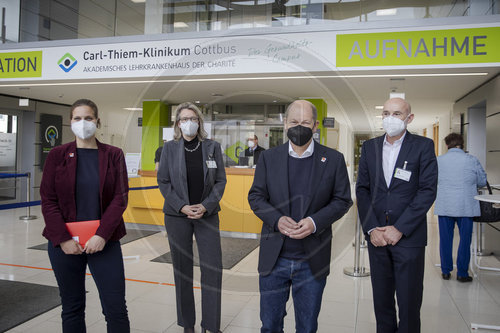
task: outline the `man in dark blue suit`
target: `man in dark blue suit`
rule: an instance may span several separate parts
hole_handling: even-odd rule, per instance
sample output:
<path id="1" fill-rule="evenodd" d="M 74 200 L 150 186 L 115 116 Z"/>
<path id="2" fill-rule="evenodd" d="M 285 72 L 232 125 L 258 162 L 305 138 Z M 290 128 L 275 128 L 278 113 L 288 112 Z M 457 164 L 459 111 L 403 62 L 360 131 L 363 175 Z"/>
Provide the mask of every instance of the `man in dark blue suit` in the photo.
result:
<path id="1" fill-rule="evenodd" d="M 352 205 L 350 186 L 343 154 L 314 142 L 312 135 L 318 126 L 316 107 L 308 101 L 300 100 L 294 102 L 287 108 L 285 116 L 285 130 L 290 141 L 284 144 L 261 153 L 248 199 L 252 210 L 263 222 L 261 237 L 258 269 L 260 274 L 259 283 L 261 296 L 260 305 L 260 315 L 262 323 L 261 333 L 283 332 L 283 321 L 286 314 L 286 303 L 289 297 L 291 286 L 295 312 L 296 332 L 303 333 L 316 332 L 322 296 L 330 266 L 332 232 L 331 225 L 345 214 Z"/>
<path id="2" fill-rule="evenodd" d="M 420 332 L 420 310 L 422 302 L 425 250 L 427 242 L 427 227 L 426 214 L 436 197 L 437 181 L 437 164 L 432 140 L 407 132 L 406 127 L 413 119 L 410 106 L 404 99 L 392 98 L 385 103 L 382 115 L 385 135 L 367 141 L 363 144 L 359 166 L 356 187 L 357 202 L 360 220 L 368 243 L 374 306 L 378 333 L 394 333 Z M 399 324 L 397 321 L 394 294 L 396 294 L 399 317 Z"/>

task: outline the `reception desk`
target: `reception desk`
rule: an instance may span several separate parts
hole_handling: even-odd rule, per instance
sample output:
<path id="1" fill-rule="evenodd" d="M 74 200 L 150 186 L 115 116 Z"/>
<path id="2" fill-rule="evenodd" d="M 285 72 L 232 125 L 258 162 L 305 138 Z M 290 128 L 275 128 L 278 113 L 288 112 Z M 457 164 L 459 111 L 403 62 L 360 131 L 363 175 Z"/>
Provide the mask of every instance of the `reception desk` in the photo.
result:
<path id="1" fill-rule="evenodd" d="M 253 181 L 254 169 L 226 168 L 227 183 L 223 197 L 221 201 L 221 211 L 219 212 L 220 222 L 220 230 L 233 232 L 256 233 L 260 233 L 262 225 L 261 220 L 255 216 L 251 210 L 247 199 L 248 193 Z M 152 172 L 142 171 L 140 177 L 128 179 L 130 188 L 128 206 L 124 214 L 124 222 L 143 224 L 160 225 L 164 225 L 164 215 L 162 211 L 164 200 L 157 186 L 156 173 Z"/>

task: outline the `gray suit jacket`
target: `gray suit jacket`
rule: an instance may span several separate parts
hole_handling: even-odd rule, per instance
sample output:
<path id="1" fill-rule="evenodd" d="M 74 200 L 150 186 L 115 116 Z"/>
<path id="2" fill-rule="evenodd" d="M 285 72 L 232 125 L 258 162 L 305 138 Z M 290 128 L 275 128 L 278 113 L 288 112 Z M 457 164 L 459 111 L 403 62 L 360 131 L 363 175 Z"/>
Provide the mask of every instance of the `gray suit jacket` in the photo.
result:
<path id="1" fill-rule="evenodd" d="M 165 200 L 163 211 L 166 215 L 179 216 L 186 216 L 180 211 L 184 205 L 189 205 L 189 200 L 185 157 L 184 140 L 181 139 L 177 141 L 173 140 L 168 142 L 164 145 L 157 177 L 159 188 Z M 206 138 L 201 143 L 202 154 L 203 158 L 204 180 L 204 186 L 201 204 L 205 207 L 207 211 L 204 216 L 208 216 L 216 214 L 220 209 L 219 203 L 223 195 L 226 183 L 226 177 L 221 148 L 219 143 Z M 217 168 L 209 168 L 206 161 L 215 161 Z"/>

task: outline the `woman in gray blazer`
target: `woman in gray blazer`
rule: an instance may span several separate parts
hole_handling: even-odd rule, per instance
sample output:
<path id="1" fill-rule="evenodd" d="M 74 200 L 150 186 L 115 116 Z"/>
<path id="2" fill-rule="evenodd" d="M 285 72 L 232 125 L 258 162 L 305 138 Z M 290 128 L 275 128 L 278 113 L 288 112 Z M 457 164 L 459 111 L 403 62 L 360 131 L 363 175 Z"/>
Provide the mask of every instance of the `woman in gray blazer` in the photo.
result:
<path id="1" fill-rule="evenodd" d="M 195 318 L 195 305 L 193 291 L 193 255 L 192 251 L 194 234 L 199 252 L 201 275 L 202 305 L 202 318 L 201 322 L 202 332 L 220 332 L 221 305 L 222 264 L 218 213 L 220 209 L 219 203 L 223 195 L 226 183 L 225 171 L 220 144 L 207 138 L 201 111 L 194 104 L 187 102 L 179 105 L 175 111 L 176 119 L 174 126 L 174 140 L 168 142 L 164 145 L 157 177 L 160 190 L 165 200 L 163 211 L 165 215 L 165 222 L 172 258 L 175 282 L 178 325 L 184 327 L 184 332 L 194 332 Z"/>
<path id="2" fill-rule="evenodd" d="M 477 193 L 477 188 L 486 185 L 486 174 L 477 158 L 464 152 L 463 147 L 464 141 L 462 135 L 455 133 L 451 133 L 444 139 L 448 149 L 447 153 L 438 157 L 438 187 L 435 205 L 434 214 L 438 215 L 440 240 L 440 250 L 442 278 L 446 280 L 450 279 L 450 273 L 453 269 L 452 253 L 455 222 L 459 228 L 460 241 L 457 254 L 457 281 L 462 282 L 472 282 L 472 277 L 468 275 L 468 269 L 470 258 L 470 248 L 474 216 L 480 216 L 479 202 L 473 198 Z"/>

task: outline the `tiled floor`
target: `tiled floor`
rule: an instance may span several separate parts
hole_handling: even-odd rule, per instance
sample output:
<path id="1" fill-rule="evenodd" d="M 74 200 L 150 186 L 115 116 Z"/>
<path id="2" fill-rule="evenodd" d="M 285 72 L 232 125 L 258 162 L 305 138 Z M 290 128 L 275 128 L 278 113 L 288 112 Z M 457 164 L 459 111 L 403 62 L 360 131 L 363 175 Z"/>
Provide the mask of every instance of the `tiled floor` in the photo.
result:
<path id="1" fill-rule="evenodd" d="M 458 283 L 453 274 L 451 280 L 443 281 L 440 276 L 440 269 L 434 265 L 439 263 L 437 228 L 436 219 L 432 217 L 429 224 L 429 244 L 427 248 L 424 298 L 422 310 L 422 332 L 448 332 L 459 333 L 470 332 L 470 322 L 492 325 L 500 325 L 500 273 L 482 271 L 472 283 Z M 133 332 L 183 332 L 176 324 L 175 295 L 173 284 L 172 265 L 148 261 L 168 251 L 168 243 L 164 232 L 162 232 L 127 244 L 123 246 L 124 256 L 131 256 L 125 262 L 127 282 L 127 303 Z M 343 267 L 353 266 L 353 247 L 354 221 L 352 213 L 334 225 L 334 239 L 332 269 L 325 290 L 319 321 L 319 332 L 351 333 L 376 332 L 372 301 L 370 278 L 352 278 L 343 274 Z M 19 221 L 17 216 L 24 215 L 24 209 L 0 211 L 0 278 L 56 286 L 55 279 L 52 272 L 35 268 L 51 268 L 46 251 L 26 249 L 45 241 L 41 234 L 44 222 L 41 218 L 27 222 Z M 222 307 L 222 330 L 227 333 L 258 333 L 260 328 L 257 266 L 258 248 L 232 269 L 224 271 Z M 14 328 L 8 332 L 61 332 L 60 306 Z M 94 282 L 89 276 L 87 286 L 88 291 L 86 319 L 88 332 L 105 332 L 106 328 Z M 285 332 L 294 332 L 294 319 L 293 306 L 289 302 L 288 315 L 285 319 Z M 195 290 L 198 318 L 200 313 L 200 289 Z M 500 263 L 494 258 L 488 258 L 489 263 L 500 267 Z M 367 265 L 367 254 L 362 249 L 362 262 Z M 39 207 L 34 207 L 31 212 L 41 217 Z M 195 269 L 195 278 L 199 279 L 199 271 Z M 491 332 L 487 330 L 477 330 L 473 332 Z M 19 267 L 11 265 L 22 265 L 31 267 Z"/>

